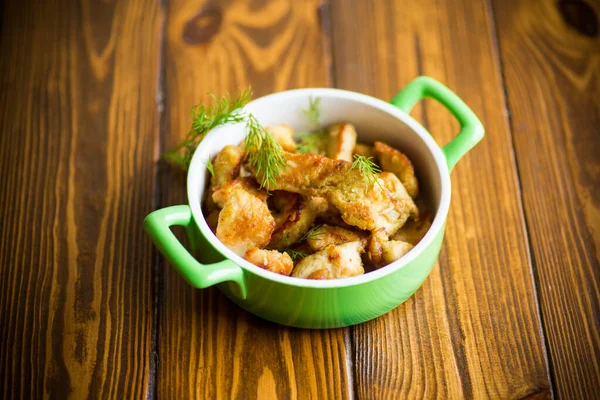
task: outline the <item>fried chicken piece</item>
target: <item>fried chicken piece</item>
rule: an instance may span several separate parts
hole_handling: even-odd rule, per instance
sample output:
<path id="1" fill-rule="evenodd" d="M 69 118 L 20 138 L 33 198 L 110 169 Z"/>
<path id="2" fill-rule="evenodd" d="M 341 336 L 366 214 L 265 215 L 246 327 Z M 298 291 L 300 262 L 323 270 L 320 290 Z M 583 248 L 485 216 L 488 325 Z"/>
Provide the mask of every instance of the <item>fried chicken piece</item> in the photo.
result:
<path id="1" fill-rule="evenodd" d="M 357 135 L 354 125 L 347 123 L 338 123 L 328 128 L 328 134 L 329 136 L 327 152 L 327 156 L 335 160 L 339 160 L 352 161 L 352 155 L 357 139 Z"/>
<path id="2" fill-rule="evenodd" d="M 326 198 L 316 196 L 312 198 L 317 205 L 317 220 L 329 225 L 335 226 L 339 226 L 343 228 L 350 229 L 354 228 L 350 225 L 346 224 L 342 218 L 339 210 L 329 202 Z"/>
<path id="3" fill-rule="evenodd" d="M 345 179 L 332 190 L 327 193 L 328 200 L 340 211 L 342 218 L 347 224 L 358 227 L 359 229 L 372 231 L 382 228 L 390 235 L 396 232 L 406 221 L 410 215 L 418 215 L 418 211 L 413 201 L 407 193 L 398 178 L 390 173 L 380 173 L 376 182 L 368 186 L 362 179 L 362 175 L 353 179 Z M 350 172 L 358 172 L 353 170 Z"/>
<path id="4" fill-rule="evenodd" d="M 323 196 L 328 187 L 334 186 L 345 178 L 345 174 L 350 170 L 351 163 L 343 160 L 333 160 L 324 156 L 313 154 L 307 154 L 287 153 L 283 154 L 286 161 L 286 166 L 275 179 L 274 183 L 270 182 L 265 182 L 265 188 L 270 191 L 275 190 L 282 190 L 302 194 L 306 196 Z M 248 165 L 250 172 L 260 181 L 262 181 L 262 175 L 257 173 L 255 166 Z"/>
<path id="5" fill-rule="evenodd" d="M 376 266 L 379 267 L 389 264 L 399 259 L 414 247 L 412 244 L 402 241 L 390 240 L 384 229 L 380 229 L 372 233 L 369 239 L 366 251 L 367 258 Z"/>
<path id="6" fill-rule="evenodd" d="M 301 260 L 292 271 L 292 276 L 301 278 L 314 279 L 336 279 L 360 275 L 364 273 L 361 256 L 364 251 L 364 247 L 360 241 L 355 241 L 336 246 L 331 245 L 320 251 Z"/>
<path id="7" fill-rule="evenodd" d="M 408 217 L 418 218 L 419 214 L 418 208 L 412 198 L 408 194 L 405 188 L 395 174 L 388 172 L 381 172 L 379 176 L 388 192 L 394 204 L 396 210 L 405 210 L 401 214 L 400 218 L 394 222 L 390 223 L 386 228 L 386 232 L 388 235 L 392 235 L 406 223 Z"/>
<path id="8" fill-rule="evenodd" d="M 275 222 L 265 202 L 242 189 L 238 188 L 232 192 L 230 196 L 225 203 L 219 215 L 217 230 L 216 235 L 219 240 L 238 255 L 243 257 L 248 250 L 255 247 L 264 248 L 269 242 L 273 231 L 275 227 Z"/>
<path id="9" fill-rule="evenodd" d="M 364 181 L 363 176 L 357 169 L 351 169 L 351 163 L 341 160 L 333 160 L 327 157 L 316 155 L 285 153 L 286 166 L 273 184 L 267 184 L 267 190 L 275 189 L 284 190 L 310 196 L 317 196 L 326 197 L 328 201 L 340 211 L 342 218 L 347 224 L 355 226 L 362 230 L 375 230 L 384 226 L 388 234 L 392 234 L 403 225 L 409 215 L 416 215 L 418 211 L 412 199 L 407 194 L 399 180 L 389 173 L 389 177 L 380 173 L 376 184 L 370 184 Z"/>
<path id="10" fill-rule="evenodd" d="M 241 146 L 227 145 L 216 155 L 213 161 L 213 168 L 214 174 L 211 179 L 211 184 L 213 187 L 220 186 L 235 179 L 239 174 L 244 155 L 244 151 Z"/>
<path id="11" fill-rule="evenodd" d="M 294 132 L 292 128 L 287 125 L 283 124 L 281 125 L 269 126 L 264 129 L 271 134 L 279 143 L 285 151 L 291 152 L 295 152 L 297 144 L 294 140 Z"/>
<path id="12" fill-rule="evenodd" d="M 368 235 L 365 232 L 353 231 L 338 226 L 324 225 L 318 228 L 311 237 L 306 240 L 308 244 L 313 251 L 319 251 L 330 245 L 338 245 L 349 242 L 360 241 L 363 246 L 366 245 Z"/>
<path id="13" fill-rule="evenodd" d="M 400 180 L 405 187 L 409 195 L 414 199 L 418 194 L 419 188 L 417 179 L 415 175 L 414 168 L 409 158 L 401 152 L 382 142 L 378 141 L 374 143 L 374 150 L 376 155 L 379 160 L 382 170 L 394 173 Z"/>
<path id="14" fill-rule="evenodd" d="M 272 272 L 287 276 L 290 275 L 294 266 L 292 259 L 287 253 L 282 253 L 275 250 L 264 250 L 255 247 L 246 252 L 244 258 L 248 261 L 257 266 Z"/>
<path id="15" fill-rule="evenodd" d="M 329 203 L 326 198 L 317 196 L 315 196 L 311 198 L 311 200 L 318 215 L 320 215 L 326 213 L 330 211 L 330 209 L 334 209 L 335 210 Z"/>
<path id="16" fill-rule="evenodd" d="M 420 215 L 417 220 L 413 219 L 409 219 L 404 226 L 397 231 L 393 236 L 392 239 L 411 243 L 412 245 L 416 245 L 425 235 L 431 226 L 432 222 L 432 217 L 429 213 L 424 215 Z"/>
<path id="17" fill-rule="evenodd" d="M 241 189 L 255 196 L 265 203 L 269 195 L 265 189 L 260 189 L 258 184 L 252 177 L 246 177 L 244 178 L 237 178 L 221 186 L 213 187 L 212 199 L 219 207 L 223 207 L 225 203 L 235 190 Z"/>
<path id="18" fill-rule="evenodd" d="M 369 158 L 374 157 L 374 152 L 372 146 L 369 145 L 364 143 L 356 143 L 356 144 L 353 150 L 353 154 L 355 154 Z"/>
<path id="19" fill-rule="evenodd" d="M 276 226 L 268 246 L 275 249 L 288 247 L 299 240 L 310 228 L 313 224 L 317 214 L 315 208 L 310 199 L 298 194 L 289 192 L 275 192 L 273 203 L 275 207 L 281 211 L 275 215 Z"/>

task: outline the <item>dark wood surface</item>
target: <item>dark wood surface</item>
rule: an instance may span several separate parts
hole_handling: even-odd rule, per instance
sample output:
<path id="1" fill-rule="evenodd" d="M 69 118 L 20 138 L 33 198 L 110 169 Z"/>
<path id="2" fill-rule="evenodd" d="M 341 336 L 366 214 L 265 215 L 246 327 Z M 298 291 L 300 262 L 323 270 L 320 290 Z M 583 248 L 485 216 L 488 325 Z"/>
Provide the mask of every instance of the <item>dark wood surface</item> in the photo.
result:
<path id="1" fill-rule="evenodd" d="M 139 1 L 93 4 L 64 1 L 29 4 L 10 2 L 3 4 L 0 67 L 0 224 L 2 228 L 0 250 L 0 398 L 16 398 L 140 398 L 147 395 L 152 374 L 151 365 L 153 312 L 152 281 L 153 250 L 141 227 L 142 218 L 153 209 L 153 167 L 158 137 L 156 100 L 160 47 L 156 39 L 162 29 L 158 5 Z"/>
<path id="2" fill-rule="evenodd" d="M 543 325 L 547 340 L 550 364 L 557 395 L 563 398 L 600 398 L 600 105 L 600 40 L 598 34 L 592 35 L 589 20 L 589 15 L 600 15 L 600 2 L 563 2 L 559 8 L 552 2 L 502 1 L 495 2 L 498 35 L 502 59 L 515 155 L 518 166 L 526 224 L 528 228 L 534 275 L 537 283 Z"/>
<path id="3" fill-rule="evenodd" d="M 0 18 L 0 350 L 0 398 L 526 398 L 592 398 L 600 396 L 600 41 L 597 22 L 600 5 L 593 1 L 391 1 L 334 0 L 272 1 L 126 1 L 115 2 L 3 3 Z M 160 153 L 182 138 L 189 126 L 189 107 L 209 99 L 207 93 L 223 93 L 251 84 L 257 96 L 294 87 L 340 87 L 387 99 L 421 73 L 439 79 L 465 100 L 486 125 L 486 138 L 458 164 L 452 175 L 453 196 L 442 253 L 428 280 L 412 298 L 382 318 L 354 327 L 319 332 L 275 326 L 237 308 L 215 289 L 192 290 L 155 251 L 141 228 L 141 219 L 153 209 L 185 202 L 185 176 L 157 160 Z M 439 105 L 427 99 L 412 112 L 442 145 L 458 131 L 456 121 Z"/>

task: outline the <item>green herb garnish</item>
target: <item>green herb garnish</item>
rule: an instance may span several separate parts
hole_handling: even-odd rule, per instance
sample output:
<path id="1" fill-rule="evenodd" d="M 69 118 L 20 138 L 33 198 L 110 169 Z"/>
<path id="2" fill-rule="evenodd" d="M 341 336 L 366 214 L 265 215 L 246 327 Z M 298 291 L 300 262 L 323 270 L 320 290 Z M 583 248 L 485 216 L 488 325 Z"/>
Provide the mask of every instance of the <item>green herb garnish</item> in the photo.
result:
<path id="1" fill-rule="evenodd" d="M 319 154 L 323 149 L 323 144 L 325 143 L 326 133 L 324 132 L 317 132 L 313 133 L 303 133 L 296 136 L 301 140 L 297 145 L 296 151 L 300 154 Z"/>
<path id="2" fill-rule="evenodd" d="M 320 130 L 320 98 L 318 97 L 314 98 L 309 96 L 309 105 L 308 109 L 304 110 L 303 109 L 303 113 L 308 120 L 313 126 L 312 127 L 313 130 Z"/>
<path id="3" fill-rule="evenodd" d="M 299 140 L 296 151 L 300 154 L 319 154 L 323 152 L 327 133 L 322 130 L 320 120 L 320 98 L 309 97 L 309 107 L 302 111 L 311 126 L 312 132 L 303 132 L 295 136 Z"/>
<path id="4" fill-rule="evenodd" d="M 285 248 L 280 251 L 287 253 L 293 261 L 297 260 L 299 258 L 303 258 L 307 256 L 308 256 L 308 254 L 304 252 L 291 249 L 292 248 Z"/>
<path id="5" fill-rule="evenodd" d="M 194 106 L 191 110 L 192 120 L 193 118 L 192 126 L 184 140 L 179 144 L 163 154 L 163 158 L 171 161 L 183 169 L 187 170 L 191 161 L 192 155 L 199 144 L 210 130 L 218 126 L 227 124 L 243 122 L 247 116 L 243 113 L 239 113 L 239 109 L 246 105 L 252 97 L 252 92 L 250 87 L 241 91 L 232 99 L 228 93 L 220 98 L 211 95 L 215 104 L 207 106 L 201 104 Z M 183 150 L 183 155 L 179 153 Z"/>
<path id="6" fill-rule="evenodd" d="M 244 143 L 244 148 L 247 160 L 255 169 L 261 188 L 266 185 L 274 185 L 285 164 L 284 152 L 278 141 L 262 127 L 253 115 L 239 110 L 249 102 L 252 96 L 251 88 L 242 90 L 232 99 L 228 93 L 220 98 L 211 95 L 215 104 L 207 106 L 201 104 L 192 108 L 191 112 L 193 120 L 192 126 L 190 131 L 182 142 L 161 156 L 173 162 L 184 170 L 188 169 L 194 152 L 209 131 L 218 126 L 229 124 L 245 122 L 248 133 Z M 210 173 L 214 175 L 213 163 L 208 159 L 206 166 Z M 179 153 L 183 150 L 183 155 Z"/>
<path id="7" fill-rule="evenodd" d="M 380 183 L 378 179 L 378 174 L 382 171 L 374 161 L 372 157 L 366 157 L 358 154 L 354 154 L 354 160 L 351 166 L 349 171 L 355 169 L 356 169 L 362 174 L 364 183 L 366 184 L 365 192 L 367 192 L 370 186 L 375 183 L 379 185 L 382 190 L 384 190 Z"/>
<path id="8" fill-rule="evenodd" d="M 206 167 L 212 177 L 214 177 L 214 167 L 212 161 L 210 159 L 206 159 L 208 160 L 205 162 Z"/>
<path id="9" fill-rule="evenodd" d="M 325 234 L 325 232 L 321 230 L 322 226 L 323 225 L 318 225 L 314 226 L 301 237 L 297 242 L 301 242 L 305 240 L 316 240 L 320 237 Z"/>
<path id="10" fill-rule="evenodd" d="M 283 149 L 277 140 L 263 128 L 252 114 L 248 114 L 246 126 L 248 131 L 244 144 L 247 160 L 251 167 L 254 168 L 257 178 L 259 179 L 260 187 L 267 186 L 272 187 L 276 185 L 276 179 L 280 174 L 286 163 Z"/>

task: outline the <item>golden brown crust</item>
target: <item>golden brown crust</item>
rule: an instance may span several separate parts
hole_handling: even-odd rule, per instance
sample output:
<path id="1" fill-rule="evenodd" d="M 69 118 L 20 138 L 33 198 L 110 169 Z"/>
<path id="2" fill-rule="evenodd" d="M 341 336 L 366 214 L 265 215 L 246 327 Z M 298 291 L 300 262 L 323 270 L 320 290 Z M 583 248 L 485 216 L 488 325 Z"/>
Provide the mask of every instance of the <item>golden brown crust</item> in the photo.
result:
<path id="1" fill-rule="evenodd" d="M 212 197 L 213 202 L 217 204 L 219 207 L 223 207 L 225 203 L 235 190 L 241 189 L 255 196 L 264 202 L 266 201 L 269 196 L 268 192 L 264 189 L 260 189 L 258 184 L 252 177 L 247 177 L 243 178 L 237 178 L 220 186 L 212 188 L 213 192 Z"/>
<path id="2" fill-rule="evenodd" d="M 364 143 L 357 143 L 354 148 L 353 150 L 353 154 L 355 154 L 369 158 L 374 157 L 374 152 L 372 146 Z"/>
<path id="3" fill-rule="evenodd" d="M 402 241 L 410 243 L 414 245 L 418 244 L 425 235 L 431 226 L 432 222 L 432 215 L 427 213 L 420 215 L 418 219 L 409 219 L 404 226 L 403 226 L 393 235 L 392 239 L 395 240 Z"/>
<path id="4" fill-rule="evenodd" d="M 250 249 L 254 247 L 263 248 L 268 244 L 275 226 L 275 222 L 265 202 L 242 189 L 238 188 L 232 192 L 220 213 L 218 223 L 216 234 L 220 241 L 237 254 L 243 256 Z"/>
<path id="5" fill-rule="evenodd" d="M 368 241 L 366 252 L 367 259 L 375 266 L 380 267 L 391 263 L 401 258 L 405 254 L 413 248 L 412 244 L 403 241 L 389 240 L 388 236 L 383 228 L 373 232 Z"/>
<path id="6" fill-rule="evenodd" d="M 244 155 L 244 150 L 239 146 L 227 145 L 216 155 L 213 161 L 213 168 L 214 174 L 211 179 L 211 186 L 221 186 L 233 180 L 238 177 L 241 165 Z"/>
<path id="7" fill-rule="evenodd" d="M 400 182 L 393 174 L 381 173 L 376 183 L 367 186 L 358 171 L 353 170 L 347 175 L 351 178 L 343 180 L 335 189 L 328 192 L 327 198 L 341 213 L 342 218 L 347 224 L 358 227 L 359 229 L 373 231 L 383 227 L 389 235 L 395 233 L 405 222 L 409 216 L 418 212 L 413 200 L 408 196 Z M 351 176 L 351 173 L 358 173 L 358 176 Z"/>
<path id="8" fill-rule="evenodd" d="M 352 161 L 352 153 L 356 143 L 357 135 L 356 131 L 353 125 L 348 123 L 339 123 L 331 126 L 328 130 L 328 137 L 329 135 L 328 143 L 327 156 L 332 159 L 339 160 Z"/>
<path id="9" fill-rule="evenodd" d="M 364 232 L 350 230 L 338 226 L 324 225 L 318 228 L 313 236 L 313 237 L 307 239 L 307 243 L 313 251 L 319 251 L 330 245 L 338 245 L 349 242 L 360 241 L 363 246 L 366 245 L 368 234 Z"/>
<path id="10" fill-rule="evenodd" d="M 268 126 L 264 129 L 268 132 L 276 139 L 285 151 L 292 152 L 296 152 L 296 143 L 294 140 L 294 130 L 290 126 L 283 124 L 280 125 Z"/>
<path id="11" fill-rule="evenodd" d="M 282 190 L 302 194 L 306 196 L 317 196 L 329 187 L 334 186 L 344 178 L 344 174 L 350 169 L 352 163 L 341 160 L 333 160 L 325 156 L 313 154 L 307 154 L 285 153 L 286 166 L 275 180 L 274 184 L 267 182 L 265 186 L 267 190 Z M 250 172 L 260 180 L 261 176 L 256 174 L 256 170 L 249 166 Z"/>
<path id="12" fill-rule="evenodd" d="M 355 241 L 336 246 L 329 246 L 322 250 L 301 260 L 292 271 L 292 276 L 296 277 L 312 279 L 336 279 L 355 276 L 363 274 L 364 270 L 360 254 L 364 252 L 364 247 L 359 241 Z"/>
<path id="13" fill-rule="evenodd" d="M 292 259 L 287 253 L 282 253 L 275 250 L 268 250 L 260 249 L 255 247 L 246 252 L 244 258 L 253 264 L 264 269 L 283 275 L 288 276 L 290 275 L 294 266 Z"/>
<path id="14" fill-rule="evenodd" d="M 276 226 L 268 246 L 275 249 L 288 247 L 299 240 L 311 227 L 316 217 L 316 212 L 309 199 L 301 195 L 289 192 L 283 192 L 279 191 L 274 197 L 274 206 L 279 208 L 280 212 L 275 215 Z"/>
<path id="15" fill-rule="evenodd" d="M 285 153 L 287 165 L 270 189 L 284 190 L 310 196 L 323 196 L 340 211 L 342 219 L 348 224 L 358 227 L 359 229 L 372 231 L 382 227 L 386 228 L 388 234 L 392 234 L 403 225 L 409 215 L 417 213 L 417 209 L 412 199 L 408 195 L 399 180 L 390 173 L 389 176 L 380 173 L 377 184 L 366 184 L 361 173 L 356 169 L 351 169 L 351 163 L 341 160 L 333 160 L 327 157 L 316 155 L 305 155 Z"/>
<path id="16" fill-rule="evenodd" d="M 382 142 L 378 141 L 374 143 L 374 150 L 383 171 L 393 172 L 400 180 L 405 187 L 408 194 L 414 199 L 418 194 L 419 188 L 417 179 L 415 175 L 414 168 L 409 158 L 401 152 Z"/>

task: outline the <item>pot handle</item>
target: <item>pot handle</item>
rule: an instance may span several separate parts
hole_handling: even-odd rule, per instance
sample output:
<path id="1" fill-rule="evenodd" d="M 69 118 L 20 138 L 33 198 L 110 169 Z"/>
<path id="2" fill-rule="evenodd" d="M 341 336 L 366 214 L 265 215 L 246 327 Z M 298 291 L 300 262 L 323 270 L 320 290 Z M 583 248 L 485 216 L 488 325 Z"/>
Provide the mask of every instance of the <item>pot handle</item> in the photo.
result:
<path id="1" fill-rule="evenodd" d="M 197 288 L 204 288 L 224 282 L 231 281 L 236 283 L 239 289 L 239 297 L 244 300 L 247 294 L 243 271 L 239 265 L 228 259 L 212 264 L 202 264 L 195 259 L 174 235 L 170 228 L 172 226 L 184 226 L 188 235 L 192 236 L 191 230 L 195 228 L 191 210 L 188 205 L 178 205 L 157 210 L 148 215 L 144 221 L 144 227 L 150 237 L 159 250 L 178 272 L 184 278 L 193 286 Z"/>
<path id="2" fill-rule="evenodd" d="M 445 156 L 448 168 L 451 171 L 457 162 L 473 147 L 484 137 L 484 130 L 483 126 L 477 117 L 469 107 L 454 93 L 448 88 L 436 80 L 426 76 L 419 76 L 411 82 L 392 99 L 391 104 L 392 104 L 408 114 L 416 103 L 424 98 L 428 97 L 436 100 L 449 110 L 458 121 L 460 125 L 460 132 L 448 143 L 441 150 Z"/>

